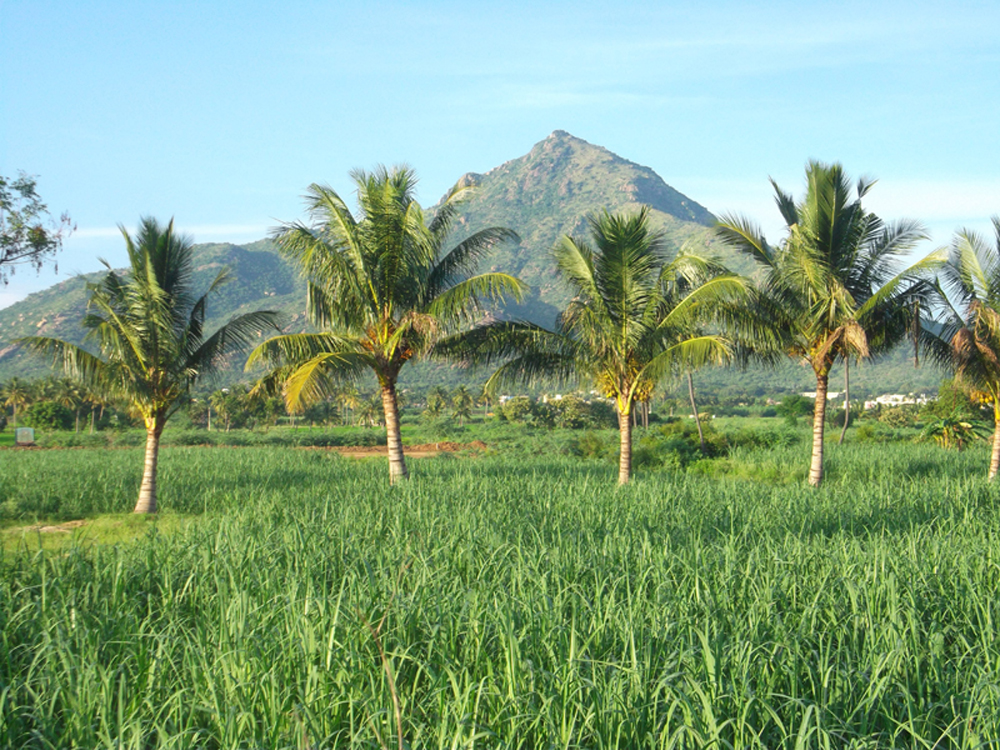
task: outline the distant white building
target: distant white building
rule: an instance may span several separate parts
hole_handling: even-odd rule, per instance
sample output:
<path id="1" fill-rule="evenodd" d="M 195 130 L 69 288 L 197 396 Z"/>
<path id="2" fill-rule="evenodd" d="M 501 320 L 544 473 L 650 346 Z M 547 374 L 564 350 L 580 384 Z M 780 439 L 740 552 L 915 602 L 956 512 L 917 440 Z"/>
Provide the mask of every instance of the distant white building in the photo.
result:
<path id="1" fill-rule="evenodd" d="M 868 400 L 864 402 L 864 406 L 865 410 L 877 408 L 881 406 L 892 407 L 906 405 L 924 405 L 931 400 L 924 394 L 884 394 L 877 397 L 873 400 Z"/>
<path id="2" fill-rule="evenodd" d="M 842 392 L 828 391 L 827 396 L 828 400 L 833 400 L 837 398 L 841 395 Z M 811 392 L 802 392 L 800 395 L 805 398 L 815 399 L 817 394 L 814 390 Z"/>

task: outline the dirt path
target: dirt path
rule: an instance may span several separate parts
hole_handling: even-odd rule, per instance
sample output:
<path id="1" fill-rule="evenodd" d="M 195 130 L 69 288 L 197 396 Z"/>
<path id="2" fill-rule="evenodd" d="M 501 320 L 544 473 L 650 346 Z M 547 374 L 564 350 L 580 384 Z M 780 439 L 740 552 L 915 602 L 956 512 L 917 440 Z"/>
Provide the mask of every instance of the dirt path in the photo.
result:
<path id="1" fill-rule="evenodd" d="M 431 457 L 442 453 L 464 451 L 483 451 L 489 447 L 484 442 L 478 440 L 464 444 L 448 441 L 404 446 L 404 453 L 407 458 L 418 458 Z M 359 458 L 387 455 L 387 446 L 338 446 L 334 447 L 312 446 L 304 446 L 300 449 L 334 451 L 348 457 Z"/>
<path id="2" fill-rule="evenodd" d="M 26 533 L 30 532 L 49 533 L 70 533 L 75 529 L 79 528 L 87 524 L 87 520 L 73 520 L 53 525 L 35 525 L 5 529 L 4 531 L 8 533 Z"/>

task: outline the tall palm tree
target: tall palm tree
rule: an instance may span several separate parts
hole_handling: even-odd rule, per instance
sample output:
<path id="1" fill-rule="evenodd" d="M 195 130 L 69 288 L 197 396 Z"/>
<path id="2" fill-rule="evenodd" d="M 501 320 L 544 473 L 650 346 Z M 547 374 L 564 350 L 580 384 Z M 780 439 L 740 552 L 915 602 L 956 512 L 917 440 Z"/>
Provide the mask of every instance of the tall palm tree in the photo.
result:
<path id="1" fill-rule="evenodd" d="M 12 408 L 12 425 L 15 430 L 17 427 L 17 419 L 18 409 L 23 408 L 32 402 L 32 390 L 31 385 L 16 377 L 12 377 L 0 390 L 0 396 L 3 400 L 3 406 Z"/>
<path id="2" fill-rule="evenodd" d="M 308 188 L 306 200 L 311 223 L 285 223 L 273 233 L 282 255 L 297 264 L 308 282 L 307 316 L 320 333 L 287 334 L 270 339 L 252 352 L 248 366 L 260 362 L 276 369 L 259 384 L 266 389 L 282 388 L 289 410 L 296 410 L 327 395 L 338 382 L 358 380 L 366 371 L 376 374 L 385 416 L 391 483 L 408 476 L 400 438 L 396 384 L 401 368 L 411 359 L 428 354 L 437 339 L 451 328 L 470 321 L 480 312 L 483 299 L 498 301 L 508 294 L 519 297 L 524 285 L 505 273 L 472 274 L 484 254 L 499 242 L 517 238 L 511 230 L 495 227 L 479 231 L 446 252 L 444 244 L 456 217 L 457 204 L 468 188 L 456 185 L 444 199 L 429 223 L 414 196 L 416 177 L 411 169 L 378 167 L 374 172 L 354 171 L 351 176 L 357 186 L 359 214 L 356 218 L 338 194 L 329 187 L 313 184 Z"/>
<path id="3" fill-rule="evenodd" d="M 446 389 L 442 386 L 438 385 L 429 389 L 425 397 L 426 406 L 422 414 L 423 417 L 430 419 L 435 419 L 441 416 L 446 406 L 448 399 L 448 395 Z"/>
<path id="4" fill-rule="evenodd" d="M 474 398 L 465 385 L 460 385 L 455 389 L 451 399 L 453 416 L 458 418 L 460 427 L 464 427 L 464 420 L 471 416 L 472 409 L 475 403 Z"/>
<path id="5" fill-rule="evenodd" d="M 488 381 L 490 388 L 548 378 L 589 380 L 616 405 L 620 431 L 619 484 L 630 480 L 632 457 L 632 411 L 635 404 L 646 400 L 662 376 L 723 359 L 729 355 L 728 341 L 720 335 L 697 333 L 721 301 L 730 302 L 742 295 L 746 283 L 714 262 L 685 250 L 671 257 L 663 236 L 650 229 L 648 206 L 632 214 L 602 214 L 589 218 L 591 242 L 565 235 L 555 248 L 557 267 L 576 295 L 561 315 L 554 332 L 529 323 L 499 321 L 443 343 L 442 350 L 460 355 L 470 364 L 501 364 Z"/>
<path id="6" fill-rule="evenodd" d="M 54 382 L 52 398 L 59 404 L 74 412 L 74 418 L 75 434 L 80 432 L 80 413 L 84 405 L 86 397 L 85 389 L 80 384 L 69 378 L 64 377 Z"/>
<path id="7" fill-rule="evenodd" d="M 777 204 L 787 227 L 787 235 L 779 245 L 771 246 L 755 224 L 739 216 L 723 216 L 716 229 L 723 242 L 753 258 L 761 269 L 753 307 L 729 321 L 760 352 L 783 352 L 794 359 L 810 363 L 817 381 L 809 484 L 819 487 L 823 477 L 823 441 L 829 373 L 837 358 L 864 358 L 899 341 L 908 329 L 907 311 L 913 308 L 913 300 L 928 291 L 922 276 L 940 264 L 941 253 L 934 253 L 907 269 L 899 271 L 900 256 L 926 237 L 919 224 L 905 220 L 888 225 L 862 207 L 861 201 L 874 183 L 860 179 L 852 196 L 850 181 L 839 164 L 829 165 L 813 161 L 806 167 L 807 187 L 805 198 L 798 204 L 772 180 Z"/>
<path id="8" fill-rule="evenodd" d="M 931 342 L 938 344 L 931 349 L 937 360 L 955 365 L 956 382 L 968 390 L 980 401 L 992 405 L 995 422 L 988 479 L 993 481 L 1000 472 L 1000 216 L 993 216 L 992 221 L 996 240 L 992 246 L 984 236 L 971 231 L 958 232 L 951 245 L 948 260 L 940 275 L 943 288 L 941 298 L 948 314 L 944 327 Z M 958 309 L 950 302 L 949 297 L 956 301 Z"/>
<path id="9" fill-rule="evenodd" d="M 83 322 L 101 355 L 96 355 L 70 343 L 45 337 L 25 337 L 18 342 L 37 353 L 52 355 L 67 375 L 83 382 L 86 386 L 126 406 L 131 413 L 143 419 L 147 432 L 144 469 L 135 513 L 154 513 L 157 508 L 157 467 L 160 438 L 170 416 L 180 407 L 194 382 L 211 373 L 226 356 L 243 348 L 264 329 L 275 327 L 275 312 L 254 312 L 235 318 L 208 337 L 203 334 L 208 296 L 226 280 L 226 271 L 220 272 L 204 295 L 196 299 L 193 289 L 194 260 L 191 239 L 175 233 L 172 219 L 164 228 L 153 218 L 145 217 L 134 238 L 122 226 L 130 267 L 123 276 L 110 267 L 102 280 L 91 286 L 88 312 Z"/>

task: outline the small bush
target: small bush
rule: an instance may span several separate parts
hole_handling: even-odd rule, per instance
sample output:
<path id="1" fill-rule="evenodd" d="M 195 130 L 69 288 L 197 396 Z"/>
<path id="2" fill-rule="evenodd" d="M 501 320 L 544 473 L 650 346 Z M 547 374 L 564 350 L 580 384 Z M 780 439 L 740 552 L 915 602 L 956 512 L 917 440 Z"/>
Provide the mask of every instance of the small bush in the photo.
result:
<path id="1" fill-rule="evenodd" d="M 23 425 L 38 429 L 59 430 L 69 430 L 73 428 L 74 422 L 74 414 L 67 407 L 52 401 L 39 401 L 28 407 L 23 416 Z"/>
<path id="2" fill-rule="evenodd" d="M 918 422 L 920 415 L 921 408 L 914 404 L 903 404 L 905 405 L 896 406 L 883 409 L 879 414 L 878 421 L 892 428 L 913 427 L 918 426 Z"/>
<path id="3" fill-rule="evenodd" d="M 740 428 L 726 434 L 729 448 L 768 448 L 789 447 L 799 442 L 801 435 L 796 431 L 788 429 L 765 428 L 761 429 L 755 428 Z"/>
<path id="4" fill-rule="evenodd" d="M 116 447 L 134 447 L 144 445 L 146 441 L 146 436 L 145 432 L 136 430 L 128 430 L 116 434 L 113 438 L 113 445 Z"/>
<path id="5" fill-rule="evenodd" d="M 676 469 L 684 468 L 694 461 L 707 457 L 713 457 L 726 454 L 728 447 L 726 436 L 716 431 L 709 422 L 703 422 L 702 427 L 705 440 L 705 454 L 701 451 L 696 423 L 692 420 L 677 420 L 650 430 L 640 441 L 633 453 L 633 463 L 638 467 L 658 467 Z"/>
<path id="6" fill-rule="evenodd" d="M 905 438 L 900 431 L 878 424 L 863 424 L 856 429 L 854 435 L 854 441 L 861 443 L 877 443 L 898 442 L 904 440 Z"/>
<path id="7" fill-rule="evenodd" d="M 568 452 L 572 455 L 588 459 L 609 459 L 617 455 L 617 444 L 600 433 L 589 430 L 570 441 L 567 447 Z"/>

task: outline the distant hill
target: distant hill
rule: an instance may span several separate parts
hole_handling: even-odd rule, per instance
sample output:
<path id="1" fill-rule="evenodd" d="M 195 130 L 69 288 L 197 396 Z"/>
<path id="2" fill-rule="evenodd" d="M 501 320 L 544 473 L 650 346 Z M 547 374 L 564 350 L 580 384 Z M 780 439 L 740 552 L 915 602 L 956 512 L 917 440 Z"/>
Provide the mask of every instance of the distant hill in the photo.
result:
<path id="1" fill-rule="evenodd" d="M 269 239 L 240 246 L 224 243 L 200 244 L 195 247 L 196 255 L 195 290 L 205 290 L 223 268 L 228 269 L 229 280 L 210 298 L 208 329 L 212 330 L 236 315 L 259 309 L 283 311 L 290 326 L 302 328 L 304 324 L 305 285 L 294 270 L 279 255 Z M 98 281 L 105 273 L 99 272 L 74 277 L 28 297 L 0 311 L 0 381 L 12 376 L 40 377 L 49 371 L 45 362 L 17 351 L 10 342 L 22 336 L 43 335 L 81 343 L 86 332 L 81 325 L 88 298 L 87 285 Z"/>
<path id="2" fill-rule="evenodd" d="M 475 192 L 463 205 L 458 233 L 468 233 L 487 226 L 506 226 L 518 232 L 522 243 L 500 247 L 488 263 L 491 269 L 512 272 L 533 287 L 530 299 L 514 313 L 550 325 L 569 299 L 569 293 L 558 277 L 550 251 L 562 234 L 584 236 L 587 231 L 586 215 L 601 211 L 637 210 L 643 204 L 650 205 L 653 226 L 662 231 L 675 249 L 690 241 L 703 245 L 708 241 L 708 229 L 716 218 L 704 207 L 671 187 L 651 169 L 631 162 L 605 149 L 558 130 L 534 146 L 529 153 L 482 174 L 468 173 L 459 182 L 476 186 Z"/>
<path id="3" fill-rule="evenodd" d="M 551 251 L 561 234 L 586 235 L 586 216 L 599 211 L 638 210 L 639 205 L 650 205 L 652 221 L 676 250 L 687 242 L 723 256 L 733 269 L 745 273 L 752 269 L 746 260 L 728 255 L 711 241 L 709 229 L 715 219 L 705 207 L 671 187 L 651 169 L 628 160 L 558 129 L 526 153 L 483 174 L 467 173 L 459 181 L 477 186 L 462 207 L 452 240 L 456 243 L 472 232 L 490 226 L 505 226 L 517 232 L 522 241 L 497 248 L 481 270 L 500 270 L 518 275 L 533 288 L 523 305 L 509 307 L 506 314 L 550 325 L 570 297 L 557 275 Z M 220 268 L 228 268 L 231 279 L 209 303 L 208 330 L 212 330 L 236 314 L 265 308 L 285 313 L 289 331 L 305 329 L 305 284 L 267 239 L 240 246 L 225 243 L 197 245 L 197 287 L 206 288 Z M 49 372 L 46 363 L 18 352 L 10 341 L 25 335 L 47 335 L 79 343 L 85 333 L 80 325 L 88 297 L 86 285 L 102 276 L 98 273 L 69 279 L 0 311 L 0 382 L 12 376 L 39 377 Z M 771 372 L 708 370 L 697 376 L 704 389 L 752 392 L 766 386 L 767 393 L 812 389 L 811 373 L 790 365 Z M 928 369 L 906 370 L 906 355 L 900 354 L 883 365 L 866 365 L 858 374 L 858 388 L 864 388 L 869 379 L 886 384 L 875 391 L 914 390 L 936 386 L 941 374 Z M 457 384 L 469 376 L 454 367 L 430 363 L 404 368 L 401 385 L 421 388 L 434 383 Z M 248 379 L 238 361 L 223 378 L 231 381 Z"/>

